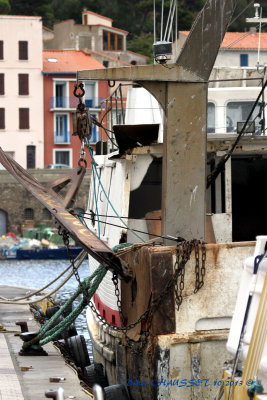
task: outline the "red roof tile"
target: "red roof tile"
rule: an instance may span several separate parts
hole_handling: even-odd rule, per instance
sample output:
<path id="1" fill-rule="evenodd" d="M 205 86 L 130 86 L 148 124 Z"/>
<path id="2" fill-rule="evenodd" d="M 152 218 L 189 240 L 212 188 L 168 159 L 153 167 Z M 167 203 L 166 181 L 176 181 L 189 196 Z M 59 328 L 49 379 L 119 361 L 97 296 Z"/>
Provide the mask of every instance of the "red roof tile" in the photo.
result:
<path id="1" fill-rule="evenodd" d="M 224 39 L 222 43 L 221 48 L 237 49 L 248 49 L 254 50 L 258 49 L 259 37 L 259 33 L 247 32 L 226 32 Z M 262 32 L 260 41 L 262 50 L 267 50 L 267 32 Z M 180 31 L 180 33 L 185 35 L 188 36 L 189 32 L 190 31 Z"/>
<path id="2" fill-rule="evenodd" d="M 43 50 L 43 72 L 55 73 L 62 72 L 75 72 L 82 69 L 94 69 L 103 68 L 105 67 L 92 56 L 82 51 L 70 50 Z"/>

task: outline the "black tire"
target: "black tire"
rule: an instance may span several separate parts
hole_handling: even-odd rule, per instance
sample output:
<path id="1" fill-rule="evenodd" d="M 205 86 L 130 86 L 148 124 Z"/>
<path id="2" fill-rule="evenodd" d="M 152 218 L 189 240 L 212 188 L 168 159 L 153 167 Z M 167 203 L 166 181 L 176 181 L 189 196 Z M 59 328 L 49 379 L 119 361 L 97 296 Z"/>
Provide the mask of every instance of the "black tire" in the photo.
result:
<path id="1" fill-rule="evenodd" d="M 58 305 L 53 305 L 55 306 L 48 307 L 45 314 L 45 317 L 49 319 L 59 310 L 60 306 Z"/>
<path id="2" fill-rule="evenodd" d="M 68 337 L 77 336 L 78 334 L 78 333 L 74 325 L 75 324 L 73 324 L 69 326 L 68 331 Z"/>
<path id="3" fill-rule="evenodd" d="M 124 385 L 118 384 L 114 385 L 112 385 L 104 388 L 105 396 L 105 400 L 129 400 L 129 397 L 126 389 Z"/>
<path id="4" fill-rule="evenodd" d="M 108 386 L 108 382 L 106 376 L 104 375 L 103 366 L 101 363 L 94 363 L 89 366 L 85 367 L 84 371 L 84 375 L 86 376 L 88 384 L 89 384 L 92 388 L 94 384 L 98 384 L 103 388 Z"/>
<path id="5" fill-rule="evenodd" d="M 90 365 L 90 361 L 88 353 L 84 336 L 80 335 L 76 335 L 71 337 L 67 339 L 69 350 L 70 348 L 70 353 L 76 366 L 81 368 L 83 370 L 86 366 Z"/>
<path id="6" fill-rule="evenodd" d="M 70 303 L 66 308 L 63 313 L 64 317 L 67 317 L 73 310 L 73 303 Z M 63 304 L 65 303 L 61 304 L 61 306 L 65 305 Z"/>

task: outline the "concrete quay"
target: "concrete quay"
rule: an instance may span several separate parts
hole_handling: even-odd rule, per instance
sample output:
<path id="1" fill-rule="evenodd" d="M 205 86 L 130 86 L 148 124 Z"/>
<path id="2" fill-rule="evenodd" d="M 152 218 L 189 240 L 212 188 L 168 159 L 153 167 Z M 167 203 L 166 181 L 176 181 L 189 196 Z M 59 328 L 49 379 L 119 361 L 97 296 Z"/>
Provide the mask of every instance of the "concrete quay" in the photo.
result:
<path id="1" fill-rule="evenodd" d="M 0 331 L 0 400 L 30 400 L 45 399 L 45 391 L 51 389 L 56 390 L 61 386 L 64 390 L 64 399 L 90 400 L 92 397 L 85 393 L 80 385 L 79 379 L 75 373 L 65 362 L 63 357 L 57 349 L 50 343 L 46 344 L 44 347 L 49 356 L 21 356 L 18 354 L 22 346 L 22 341 L 19 336 L 14 336 L 14 332 L 7 331 L 20 331 L 20 327 L 16 325 L 16 321 L 27 321 L 28 325 L 29 331 L 38 331 L 39 325 L 34 319 L 28 305 L 19 305 L 21 304 L 12 305 L 0 304 L 0 323 L 7 332 Z M 24 288 L 0 285 L 0 296 L 8 298 L 13 298 L 17 296 L 22 296 L 29 292 L 29 288 Z M 48 381 L 53 377 L 59 377 L 66 379 L 58 383 Z M 23 367 L 32 367 L 24 372 Z"/>

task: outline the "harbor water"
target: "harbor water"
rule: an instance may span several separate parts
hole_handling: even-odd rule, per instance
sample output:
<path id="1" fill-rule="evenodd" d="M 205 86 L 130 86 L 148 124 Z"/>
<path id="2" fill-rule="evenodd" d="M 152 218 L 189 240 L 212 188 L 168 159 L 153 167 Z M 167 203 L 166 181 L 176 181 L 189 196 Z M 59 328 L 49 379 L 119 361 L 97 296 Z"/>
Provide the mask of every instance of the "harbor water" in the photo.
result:
<path id="1" fill-rule="evenodd" d="M 39 289 L 46 285 L 63 272 L 63 271 L 69 264 L 69 260 L 0 260 L 0 285 L 11 285 L 35 288 Z M 77 289 L 78 283 L 75 277 L 73 275 L 70 280 L 57 292 L 56 301 L 63 302 L 67 300 L 73 293 Z M 85 309 L 82 314 L 77 318 L 75 324 L 78 334 L 83 335 L 86 341 L 89 354 L 92 360 L 92 349 L 86 323 Z M 86 259 L 81 265 L 78 271 L 81 280 L 90 275 L 88 262 Z M 62 282 L 69 272 L 68 271 L 57 281 L 45 290 L 50 290 L 58 286 L 59 282 Z"/>

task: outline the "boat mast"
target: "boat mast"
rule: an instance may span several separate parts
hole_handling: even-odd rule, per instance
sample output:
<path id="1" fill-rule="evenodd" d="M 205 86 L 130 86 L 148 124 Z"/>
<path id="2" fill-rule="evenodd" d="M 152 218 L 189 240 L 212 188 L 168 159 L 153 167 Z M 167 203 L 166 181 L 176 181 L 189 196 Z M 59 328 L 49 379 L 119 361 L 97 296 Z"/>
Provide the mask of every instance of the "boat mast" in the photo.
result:
<path id="1" fill-rule="evenodd" d="M 193 238 L 205 239 L 206 194 L 206 150 L 207 102 L 208 80 L 221 44 L 238 0 L 208 0 L 199 14 L 193 26 L 183 49 L 175 64 L 138 66 L 79 71 L 78 76 L 79 80 L 95 79 L 100 80 L 134 81 L 147 89 L 159 101 L 165 113 L 162 188 L 162 230 L 164 235 L 181 236 L 188 240 Z"/>

